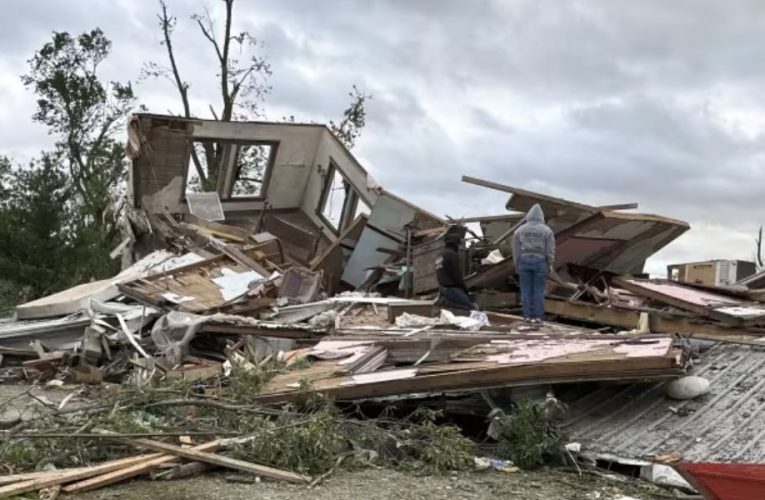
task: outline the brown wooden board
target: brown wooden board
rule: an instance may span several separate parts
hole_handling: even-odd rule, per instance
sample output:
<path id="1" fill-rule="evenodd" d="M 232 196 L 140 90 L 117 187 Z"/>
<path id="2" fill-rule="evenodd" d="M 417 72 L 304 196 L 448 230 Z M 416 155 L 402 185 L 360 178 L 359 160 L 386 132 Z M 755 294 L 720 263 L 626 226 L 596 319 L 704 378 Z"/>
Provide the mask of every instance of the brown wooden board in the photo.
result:
<path id="1" fill-rule="evenodd" d="M 168 272 L 160 273 L 118 285 L 119 290 L 129 297 L 137 301 L 160 307 L 170 306 L 174 309 L 186 312 L 201 313 L 220 308 L 226 304 L 219 287 L 211 280 L 222 275 L 221 270 L 225 267 L 237 272 L 251 271 L 248 267 L 226 255 L 219 255 L 203 261 L 178 268 Z M 172 293 L 185 297 L 192 297 L 195 299 L 176 304 L 169 301 L 161 295 L 165 293 Z"/>
<path id="2" fill-rule="evenodd" d="M 306 397 L 305 391 L 296 388 L 304 378 L 312 381 L 312 391 L 337 399 L 349 400 L 427 392 L 448 392 L 537 383 L 569 382 L 579 380 L 617 380 L 623 377 L 632 379 L 643 375 L 647 378 L 676 376 L 682 373 L 678 352 L 673 349 L 664 335 L 663 340 L 640 338 L 597 339 L 587 350 L 532 362 L 498 363 L 487 357 L 477 358 L 475 363 L 446 362 L 426 364 L 407 373 L 405 365 L 392 372 L 380 371 L 362 379 L 335 376 L 338 361 L 318 361 L 305 370 L 298 370 L 274 377 L 267 385 L 262 396 L 257 398 L 257 402 L 268 403 L 293 401 Z M 633 342 L 649 343 L 662 342 L 660 352 L 644 352 L 638 356 L 631 356 L 624 352 L 617 352 L 615 345 L 627 345 Z M 522 348 L 526 345 L 546 349 L 544 339 L 535 338 L 531 340 L 510 341 L 510 346 Z M 387 345 L 390 356 L 396 358 L 395 348 Z M 568 341 L 563 336 L 556 342 L 564 347 Z M 391 374 L 399 374 L 402 378 L 384 379 Z M 492 344 L 482 344 L 488 349 Z"/>
<path id="3" fill-rule="evenodd" d="M 754 345 L 765 345 L 765 330 L 759 329 L 745 329 L 712 323 L 695 317 L 674 315 L 655 310 L 643 310 L 612 306 L 605 307 L 583 302 L 545 299 L 545 312 L 572 320 L 589 322 L 602 325 L 606 325 L 627 330 L 631 330 L 637 327 L 641 312 L 648 312 L 650 329 L 653 333 L 678 333 L 692 336 L 696 338 L 701 338 Z"/>
<path id="4" fill-rule="evenodd" d="M 111 472 L 95 476 L 85 480 L 74 483 L 63 488 L 65 492 L 71 494 L 80 493 L 97 489 L 133 478 L 149 472 L 163 464 L 175 462 L 180 458 L 174 455 L 157 453 L 146 459 L 123 467 Z M 221 444 L 221 440 L 216 440 L 196 446 L 192 449 L 199 451 L 213 451 L 219 448 Z"/>
<path id="5" fill-rule="evenodd" d="M 84 479 L 130 466 L 148 460 L 159 457 L 161 454 L 143 455 L 97 464 L 87 468 L 76 469 L 69 471 L 65 471 L 59 474 L 54 474 L 0 487 L 0 498 L 7 498 L 20 495 L 29 492 Z"/>
<path id="6" fill-rule="evenodd" d="M 293 482 L 304 483 L 311 481 L 310 477 L 262 465 L 252 463 L 212 453 L 199 451 L 191 448 L 186 448 L 148 439 L 126 439 L 115 437 L 114 439 L 134 446 L 156 450 L 188 459 L 254 474 L 269 479 Z"/>
<path id="7" fill-rule="evenodd" d="M 614 284 L 637 295 L 712 319 L 739 326 L 754 324 L 765 324 L 765 307 L 758 303 L 744 301 L 712 292 L 698 289 L 667 280 L 657 279 L 643 280 L 627 277 L 618 277 L 613 279 Z M 758 309 L 763 313 L 749 317 L 743 317 L 725 312 L 724 308 L 734 308 L 736 307 Z"/>

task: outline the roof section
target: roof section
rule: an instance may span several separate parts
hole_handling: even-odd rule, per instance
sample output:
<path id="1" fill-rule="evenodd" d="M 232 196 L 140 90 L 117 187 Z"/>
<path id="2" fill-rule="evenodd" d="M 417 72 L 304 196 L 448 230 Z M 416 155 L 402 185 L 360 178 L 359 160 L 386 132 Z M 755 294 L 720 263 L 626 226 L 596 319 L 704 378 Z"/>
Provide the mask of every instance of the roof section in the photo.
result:
<path id="1" fill-rule="evenodd" d="M 492 182 L 465 176 L 462 181 L 513 194 L 506 208 L 525 212 L 538 202 L 545 213 L 548 224 L 555 233 L 557 246 L 556 267 L 571 263 L 620 274 L 641 273 L 645 260 L 689 229 L 689 225 L 685 222 L 657 215 L 619 212 L 601 207 L 591 206 Z"/>
<path id="2" fill-rule="evenodd" d="M 696 461 L 762 463 L 765 458 L 765 361 L 765 348 L 720 343 L 713 346 L 703 357 L 702 363 L 695 368 L 695 373 L 710 380 L 710 393 L 691 401 L 673 401 L 664 396 L 665 383 L 646 385 L 605 385 L 569 402 L 570 418 L 565 425 L 574 440 L 581 442 L 586 450 L 617 455 L 624 458 L 641 459 L 676 451 L 682 452 L 685 460 Z"/>

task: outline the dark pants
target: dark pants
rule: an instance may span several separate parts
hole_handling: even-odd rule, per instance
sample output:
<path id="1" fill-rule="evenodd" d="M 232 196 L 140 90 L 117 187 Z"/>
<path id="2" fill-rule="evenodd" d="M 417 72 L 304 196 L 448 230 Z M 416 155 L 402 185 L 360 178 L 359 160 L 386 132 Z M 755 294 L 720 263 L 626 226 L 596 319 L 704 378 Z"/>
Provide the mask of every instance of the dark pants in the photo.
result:
<path id="1" fill-rule="evenodd" d="M 545 257 L 536 255 L 521 255 L 518 264 L 518 271 L 520 283 L 522 308 L 524 317 L 528 319 L 542 319 L 544 312 L 544 303 L 545 285 L 547 274 L 547 265 Z"/>
<path id="2" fill-rule="evenodd" d="M 440 294 L 445 303 L 445 306 L 457 309 L 470 310 L 478 310 L 478 306 L 473 302 L 465 290 L 457 287 L 440 287 Z"/>

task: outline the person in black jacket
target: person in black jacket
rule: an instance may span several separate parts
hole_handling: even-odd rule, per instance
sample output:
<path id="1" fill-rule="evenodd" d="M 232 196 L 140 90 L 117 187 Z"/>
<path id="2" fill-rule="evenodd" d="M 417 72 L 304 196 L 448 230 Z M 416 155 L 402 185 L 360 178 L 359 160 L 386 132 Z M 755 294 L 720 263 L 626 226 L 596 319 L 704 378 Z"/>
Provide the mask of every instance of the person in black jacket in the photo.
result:
<path id="1" fill-rule="evenodd" d="M 458 252 L 461 241 L 460 236 L 455 234 L 447 234 L 445 237 L 445 249 L 436 261 L 437 277 L 440 291 L 440 295 L 444 301 L 446 307 L 467 310 L 478 310 L 478 307 L 470 298 L 464 279 Z"/>

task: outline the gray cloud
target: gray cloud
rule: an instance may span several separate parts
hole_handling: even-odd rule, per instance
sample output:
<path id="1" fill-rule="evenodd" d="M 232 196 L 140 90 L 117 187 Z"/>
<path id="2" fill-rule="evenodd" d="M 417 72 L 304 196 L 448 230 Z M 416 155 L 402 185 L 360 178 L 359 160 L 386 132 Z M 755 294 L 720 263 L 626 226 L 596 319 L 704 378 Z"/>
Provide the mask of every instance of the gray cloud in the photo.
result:
<path id="1" fill-rule="evenodd" d="M 517 1 L 397 0 L 290 0 L 238 1 L 235 30 L 251 29 L 263 42 L 274 71 L 265 113 L 271 120 L 292 114 L 301 121 L 324 121 L 339 117 L 348 100 L 347 93 L 354 83 L 375 96 L 368 106 L 368 126 L 355 151 L 376 178 L 390 189 L 435 212 L 451 216 L 502 213 L 506 195 L 460 183 L 460 175 L 469 174 L 595 204 L 637 201 L 642 209 L 688 220 L 695 228 L 654 259 L 650 270 L 659 272 L 668 261 L 716 257 L 751 258 L 751 236 L 765 217 L 761 188 L 765 183 L 765 51 L 765 3 L 758 0 L 597 1 L 523 0 Z M 55 29 L 77 32 L 99 25 L 114 42 L 114 52 L 104 69 L 110 79 L 135 80 L 144 61 L 165 59 L 155 18 L 158 4 L 153 0 L 122 0 L 118 2 L 31 0 L 16 3 L 12 12 L 0 19 L 0 40 L 6 52 L 0 66 L 0 153 L 27 156 L 46 146 L 45 131 L 30 123 L 35 101 L 18 82 L 27 60 Z M 213 54 L 188 17 L 205 3 L 172 0 L 169 7 L 178 18 L 176 45 L 184 77 L 189 80 L 196 114 L 207 116 L 207 103 L 217 102 Z M 167 81 L 146 81 L 137 87 L 142 101 L 156 112 L 179 111 L 178 94 Z M 219 2 L 210 1 L 213 15 L 220 11 Z"/>

